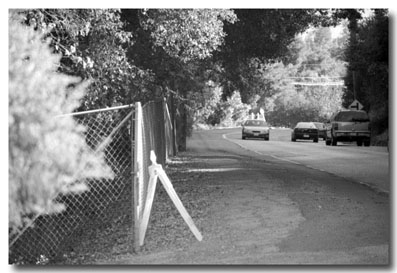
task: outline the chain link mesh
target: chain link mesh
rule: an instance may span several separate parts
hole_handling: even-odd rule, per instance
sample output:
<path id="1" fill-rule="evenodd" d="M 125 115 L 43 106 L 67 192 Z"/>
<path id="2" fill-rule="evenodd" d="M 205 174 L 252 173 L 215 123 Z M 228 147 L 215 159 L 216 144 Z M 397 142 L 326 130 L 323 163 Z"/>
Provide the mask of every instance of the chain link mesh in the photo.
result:
<path id="1" fill-rule="evenodd" d="M 128 201 L 132 207 L 133 189 L 134 145 L 142 145 L 143 155 L 142 169 L 143 173 L 143 201 L 147 193 L 147 186 L 149 178 L 148 167 L 151 163 L 149 158 L 151 149 L 156 153 L 158 163 L 164 165 L 168 157 L 175 154 L 173 142 L 175 141 L 171 120 L 165 100 L 145 104 L 142 108 L 142 143 L 135 143 L 134 136 L 135 131 L 133 119 L 135 112 L 129 108 L 85 114 L 77 113 L 73 115 L 77 122 L 86 126 L 85 138 L 88 145 L 95 153 L 104 152 L 106 164 L 111 168 L 114 174 L 114 179 L 85 179 L 84 183 L 88 186 L 88 190 L 80 194 L 57 194 L 56 201 L 64 204 L 66 208 L 62 213 L 54 214 L 43 214 L 38 216 L 31 225 L 17 233 L 9 235 L 9 264 L 44 264 L 58 254 L 60 246 L 70 238 L 76 230 L 87 222 L 100 218 L 111 204 L 121 198 L 125 201 L 123 196 L 127 195 L 131 196 Z M 131 233 L 135 232 L 131 227 Z"/>
<path id="2" fill-rule="evenodd" d="M 20 264 L 43 264 L 56 255 L 61 243 L 72 235 L 74 230 L 89 219 L 95 219 L 102 215 L 110 204 L 118 199 L 122 192 L 132 185 L 132 168 L 133 164 L 132 147 L 133 125 L 131 108 L 107 111 L 81 115 L 77 113 L 74 117 L 77 122 L 86 126 L 85 138 L 88 145 L 95 153 L 104 152 L 106 164 L 111 168 L 114 174 L 114 179 L 85 179 L 85 183 L 89 189 L 80 194 L 58 194 L 54 201 L 64 204 L 66 209 L 61 213 L 55 214 L 44 214 L 37 217 L 30 226 L 15 234 L 10 234 L 9 262 Z"/>

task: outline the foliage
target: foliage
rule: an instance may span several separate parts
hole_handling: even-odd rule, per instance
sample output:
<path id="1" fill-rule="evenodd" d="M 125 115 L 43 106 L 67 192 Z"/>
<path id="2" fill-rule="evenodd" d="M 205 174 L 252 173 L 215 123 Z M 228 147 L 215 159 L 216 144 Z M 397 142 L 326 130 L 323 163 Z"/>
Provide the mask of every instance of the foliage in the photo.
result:
<path id="1" fill-rule="evenodd" d="M 51 46 L 54 52 L 62 54 L 61 65 L 59 71 L 85 79 L 89 79 L 91 83 L 79 110 L 95 109 L 133 102 L 143 96 L 147 89 L 147 85 L 152 80 L 150 72 L 138 68 L 127 59 L 126 50 L 132 43 L 132 33 L 124 30 L 124 25 L 121 20 L 119 11 L 112 9 L 36 9 L 19 11 L 25 16 L 25 22 L 46 33 L 46 37 L 51 37 Z"/>
<path id="2" fill-rule="evenodd" d="M 90 79 L 91 84 L 78 110 L 95 109 L 140 101 L 144 103 L 162 96 L 171 96 L 177 100 L 170 103 L 176 106 L 172 109 L 179 109 L 180 117 L 187 116 L 183 113 L 186 106 L 186 101 L 192 100 L 189 96 L 203 87 L 203 78 L 207 73 L 201 62 L 211 56 L 219 47 L 224 40 L 223 21 L 233 23 L 236 19 L 232 11 L 225 9 L 166 9 L 132 10 L 96 9 L 36 9 L 18 11 L 24 15 L 24 22 L 46 33 L 46 37 L 50 37 L 52 49 L 56 52 L 62 54 L 61 65 L 59 71 L 78 76 L 84 79 Z M 177 124 L 186 123 L 183 117 Z"/>
<path id="3" fill-rule="evenodd" d="M 231 23 L 235 20 L 234 12 L 226 9 L 152 9 L 147 10 L 122 10 L 122 17 L 126 22 L 127 29 L 134 33 L 136 41 L 128 50 L 128 56 L 136 65 L 153 73 L 154 77 L 154 83 L 158 88 L 157 96 L 163 96 L 168 97 L 177 121 L 178 146 L 183 150 L 185 148 L 186 138 L 191 128 L 192 116 L 187 114 L 188 110 L 198 106 L 203 97 L 202 92 L 207 81 L 214 78 L 215 71 L 219 71 L 218 67 L 209 59 L 219 47 L 225 36 L 223 29 L 224 20 Z"/>
<path id="4" fill-rule="evenodd" d="M 255 66 L 270 59 L 282 56 L 287 50 L 287 46 L 294 38 L 295 34 L 303 31 L 311 24 L 316 25 L 323 21 L 329 11 L 323 10 L 286 10 L 264 9 L 247 10 L 211 9 L 150 9 L 146 10 L 78 9 L 39 9 L 22 11 L 28 24 L 33 25 L 38 29 L 48 29 L 48 36 L 52 37 L 52 44 L 54 51 L 63 53 L 61 70 L 72 75 L 77 75 L 84 79 L 91 79 L 92 83 L 80 109 L 90 109 L 128 103 L 138 100 L 142 102 L 164 96 L 171 100 L 179 128 L 186 128 L 186 109 L 196 106 L 193 102 L 200 94 L 205 82 L 212 80 L 223 85 L 224 100 L 238 90 L 244 103 L 248 99 L 264 89 L 268 91 L 268 97 L 272 95 L 272 90 L 267 82 L 263 87 L 261 71 L 256 71 Z M 186 130 L 182 129 L 182 140 Z"/>
<path id="5" fill-rule="evenodd" d="M 225 114 L 223 119 L 221 120 L 220 125 L 223 126 L 234 126 L 239 124 L 247 118 L 248 114 L 249 111 L 251 107 L 249 105 L 242 103 L 241 97 L 239 92 L 233 92 L 232 96 L 220 105 L 222 110 Z"/>
<path id="6" fill-rule="evenodd" d="M 354 98 L 354 92 L 357 98 L 364 106 L 370 115 L 372 128 L 374 134 L 379 134 L 388 129 L 388 116 L 389 76 L 389 63 L 388 59 L 389 43 L 388 39 L 389 35 L 389 23 L 387 10 L 374 10 L 374 16 L 368 18 L 362 21 L 350 24 L 356 27 L 350 27 L 351 37 L 350 35 L 348 50 L 346 56 L 346 60 L 349 64 L 349 73 L 345 79 L 347 88 L 343 98 L 343 105 L 346 106 L 350 104 Z"/>
<path id="7" fill-rule="evenodd" d="M 193 124 L 198 127 L 205 127 L 205 125 L 216 126 L 225 126 L 227 127 L 234 126 L 242 122 L 248 115 L 251 106 L 246 104 L 242 103 L 240 93 L 238 92 L 234 92 L 231 97 L 226 100 L 222 100 L 222 89 L 219 85 L 215 85 L 211 82 L 208 82 L 203 95 L 205 99 L 199 104 L 195 104 L 200 107 L 195 109 L 192 114 L 194 118 Z"/>
<path id="8" fill-rule="evenodd" d="M 138 100 L 142 102 L 164 96 L 169 98 L 175 115 L 182 139 L 188 128 L 184 125 L 187 121 L 186 109 L 195 108 L 207 81 L 211 80 L 222 86 L 225 102 L 237 89 L 244 103 L 255 104 L 254 98 L 260 93 L 261 97 L 260 104 L 272 104 L 274 100 L 270 99 L 279 88 L 274 88 L 277 74 L 265 71 L 270 59 L 278 59 L 288 51 L 288 46 L 297 33 L 304 31 L 310 25 L 328 24 L 332 21 L 328 15 L 329 10 L 303 9 L 299 10 L 251 9 L 150 9 L 146 10 L 80 9 L 38 9 L 22 11 L 28 24 L 33 25 L 38 29 L 45 29 L 52 40 L 53 51 L 62 52 L 62 66 L 60 70 L 87 79 L 91 79 L 92 83 L 80 109 L 90 109 L 128 103 Z"/>
<path id="9" fill-rule="evenodd" d="M 192 113 L 193 119 L 192 124 L 195 125 L 209 124 L 212 125 L 219 124 L 221 116 L 217 113 L 216 113 L 219 108 L 219 104 L 221 103 L 221 98 L 222 90 L 219 86 L 215 86 L 215 85 L 211 80 L 205 84 L 207 85 L 202 89 L 202 94 L 197 98 L 195 107 L 192 109 Z"/>
<path id="10" fill-rule="evenodd" d="M 32 217 L 43 212 L 50 213 L 62 210 L 63 205 L 51 203 L 56 194 L 63 192 L 79 192 L 85 189 L 84 184 L 75 182 L 84 177 L 77 170 L 85 169 L 84 175 L 89 177 L 110 176 L 112 172 L 106 166 L 102 157 L 93 154 L 86 144 L 83 134 L 84 128 L 76 124 L 72 117 L 55 118 L 58 114 L 71 112 L 78 107 L 86 85 L 76 78 L 58 72 L 60 56 L 51 54 L 48 43 L 43 43 L 43 35 L 26 26 L 22 26 L 16 19 L 15 13 L 11 12 L 9 24 L 9 225 L 11 229 L 17 228 L 28 222 Z"/>
<path id="11" fill-rule="evenodd" d="M 222 26 L 224 20 L 231 22 L 235 21 L 235 16 L 230 10 L 206 9 L 155 9 L 143 10 L 127 9 L 122 11 L 122 19 L 125 23 L 126 29 L 134 34 L 134 42 L 128 49 L 128 56 L 129 60 L 141 68 L 149 70 L 153 73 L 155 84 L 161 87 L 165 95 L 169 95 L 170 89 L 185 99 L 190 99 L 186 96 L 191 86 L 196 86 L 202 79 L 208 71 L 207 66 L 213 66 L 206 61 L 218 49 L 223 40 L 224 34 Z M 201 88 L 203 84 L 199 84 Z M 197 82 L 197 75 L 199 79 Z"/>
<path id="12" fill-rule="evenodd" d="M 177 10 L 173 9 L 150 9 L 143 14 L 147 17 L 143 21 L 143 28 L 149 31 L 154 45 L 162 48 L 169 56 L 177 58 L 184 62 L 187 62 L 193 59 L 204 59 L 210 57 L 213 51 L 217 49 L 222 44 L 225 34 L 223 31 L 223 21 L 227 21 L 234 24 L 236 17 L 232 11 L 225 9 L 181 9 Z"/>
<path id="13" fill-rule="evenodd" d="M 304 92 L 308 100 L 310 100 L 310 104 L 320 106 L 318 114 L 319 118 L 324 119 L 328 117 L 341 106 L 341 96 L 344 89 L 340 86 L 331 84 L 341 82 L 346 72 L 346 64 L 343 60 L 339 59 L 339 55 L 333 53 L 342 50 L 339 48 L 345 44 L 339 44 L 340 40 L 335 40 L 331 38 L 331 34 L 328 28 L 317 28 L 313 33 L 309 33 L 305 40 L 305 44 L 300 53 L 300 59 L 296 65 L 298 73 L 295 76 L 302 77 L 315 77 L 313 78 L 302 78 L 305 80 L 311 79 L 320 85 L 310 86 L 298 86 L 300 92 Z"/>
<path id="14" fill-rule="evenodd" d="M 296 35 L 303 32 L 311 26 L 317 26 L 322 23 L 329 24 L 329 10 L 305 9 L 233 9 L 238 19 L 236 23 L 232 24 L 226 23 L 225 28 L 226 35 L 224 45 L 219 53 L 216 57 L 222 64 L 225 70 L 223 85 L 226 96 L 228 96 L 235 90 L 239 90 L 243 98 L 246 97 L 245 93 L 251 90 L 255 83 L 250 81 L 250 70 L 244 69 L 249 66 L 252 58 L 258 58 L 263 63 L 280 58 L 288 52 L 288 47 L 295 38 Z"/>
<path id="15" fill-rule="evenodd" d="M 340 81 L 345 74 L 345 64 L 340 58 L 344 44 L 342 38 L 332 39 L 331 34 L 328 28 L 316 28 L 301 36 L 297 36 L 294 42 L 290 44 L 288 54 L 284 55 L 283 61 L 264 62 L 257 58 L 251 59 L 242 75 L 249 77 L 243 81 L 250 87 L 249 92 L 243 92 L 242 99 L 256 105 L 255 109 L 264 108 L 267 121 L 275 125 L 291 126 L 300 121 L 319 121 L 324 120 L 341 106 L 342 86 L 334 86 L 327 83 Z M 305 85 L 310 82 L 316 85 Z"/>

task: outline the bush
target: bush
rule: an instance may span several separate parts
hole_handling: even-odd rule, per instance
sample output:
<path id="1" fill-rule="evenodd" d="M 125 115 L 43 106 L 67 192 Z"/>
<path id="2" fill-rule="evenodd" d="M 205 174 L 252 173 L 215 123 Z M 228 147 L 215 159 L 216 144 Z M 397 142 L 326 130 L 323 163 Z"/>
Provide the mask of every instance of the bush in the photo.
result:
<path id="1" fill-rule="evenodd" d="M 79 83 L 79 79 L 73 78 L 57 72 L 60 57 L 51 53 L 47 42 L 43 42 L 43 35 L 19 23 L 19 18 L 11 11 L 9 15 L 9 228 L 13 230 L 29 223 L 33 216 L 43 213 L 53 213 L 63 209 L 62 204 L 54 204 L 52 200 L 58 193 L 77 192 L 85 189 L 84 184 L 75 182 L 84 176 L 95 177 L 111 176 L 111 171 L 105 164 L 102 156 L 94 155 L 85 143 L 84 134 L 84 128 L 76 123 L 73 118 L 69 116 L 60 118 L 55 116 L 62 113 L 69 113 L 79 106 L 79 99 L 84 95 L 84 91 L 87 84 Z M 84 169 L 84 174 L 80 171 Z"/>

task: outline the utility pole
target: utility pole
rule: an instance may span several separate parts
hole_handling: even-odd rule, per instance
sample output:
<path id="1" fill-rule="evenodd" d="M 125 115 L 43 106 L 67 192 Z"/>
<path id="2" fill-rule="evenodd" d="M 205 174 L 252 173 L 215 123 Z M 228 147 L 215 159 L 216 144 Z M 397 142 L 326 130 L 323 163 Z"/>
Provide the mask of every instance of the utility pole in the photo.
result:
<path id="1" fill-rule="evenodd" d="M 356 100 L 357 98 L 357 84 L 356 82 L 357 78 L 356 71 L 352 71 L 353 81 L 353 100 Z"/>
<path id="2" fill-rule="evenodd" d="M 349 21 L 348 28 L 350 32 L 350 48 L 356 49 L 357 44 L 358 22 L 359 19 L 361 19 L 361 15 L 359 11 L 355 10 L 348 10 L 348 15 L 347 17 Z M 358 85 L 357 84 L 357 72 L 354 67 L 356 66 L 356 61 L 357 57 L 356 54 L 353 54 L 352 59 L 349 61 L 354 63 L 352 72 L 353 82 L 353 96 L 354 96 L 353 100 L 356 100 L 357 98 Z"/>

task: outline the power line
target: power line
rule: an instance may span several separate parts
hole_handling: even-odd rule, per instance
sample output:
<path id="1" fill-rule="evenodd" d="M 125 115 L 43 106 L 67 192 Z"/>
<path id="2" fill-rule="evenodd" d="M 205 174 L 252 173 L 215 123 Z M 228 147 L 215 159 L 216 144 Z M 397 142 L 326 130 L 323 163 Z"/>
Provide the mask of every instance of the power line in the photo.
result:
<path id="1" fill-rule="evenodd" d="M 345 78 L 342 76 L 324 76 L 320 77 L 318 76 L 314 77 L 306 76 L 302 76 L 298 77 L 286 77 L 282 79 L 327 79 L 332 78 L 330 79 L 335 78 Z"/>
<path id="2" fill-rule="evenodd" d="M 343 86 L 344 84 L 344 82 L 342 81 L 338 81 L 336 82 L 317 82 L 319 83 L 311 82 L 291 82 L 292 85 L 311 86 Z"/>

